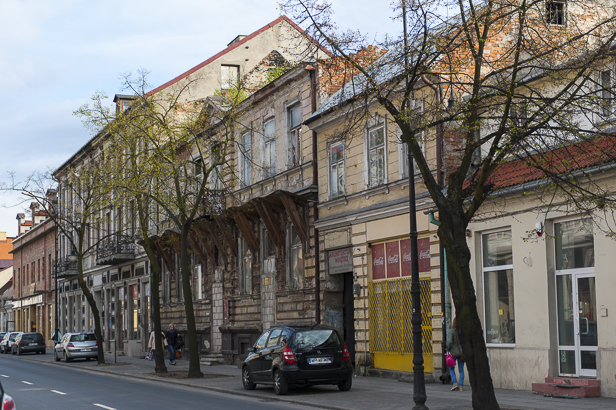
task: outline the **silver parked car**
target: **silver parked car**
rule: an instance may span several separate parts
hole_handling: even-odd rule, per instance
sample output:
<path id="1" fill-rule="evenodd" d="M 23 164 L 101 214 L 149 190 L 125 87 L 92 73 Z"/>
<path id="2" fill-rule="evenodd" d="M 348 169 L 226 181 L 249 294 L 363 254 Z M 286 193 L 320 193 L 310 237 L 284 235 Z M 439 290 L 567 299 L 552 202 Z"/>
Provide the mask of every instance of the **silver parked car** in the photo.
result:
<path id="1" fill-rule="evenodd" d="M 16 407 L 12 398 L 6 393 L 5 392 L 1 383 L 0 384 L 0 408 L 4 410 L 16 410 Z"/>
<path id="2" fill-rule="evenodd" d="M 2 352 L 7 354 L 11 352 L 12 352 L 12 346 L 14 343 L 17 336 L 22 334 L 24 332 L 9 332 L 11 333 L 7 333 L 2 341 L 2 344 L 0 348 Z"/>
<path id="3" fill-rule="evenodd" d="M 54 357 L 56 361 L 64 360 L 66 362 L 70 361 L 77 358 L 84 358 L 87 360 L 98 357 L 98 347 L 96 337 L 93 332 L 80 332 L 78 333 L 68 333 L 64 334 L 61 340 L 54 348 Z"/>

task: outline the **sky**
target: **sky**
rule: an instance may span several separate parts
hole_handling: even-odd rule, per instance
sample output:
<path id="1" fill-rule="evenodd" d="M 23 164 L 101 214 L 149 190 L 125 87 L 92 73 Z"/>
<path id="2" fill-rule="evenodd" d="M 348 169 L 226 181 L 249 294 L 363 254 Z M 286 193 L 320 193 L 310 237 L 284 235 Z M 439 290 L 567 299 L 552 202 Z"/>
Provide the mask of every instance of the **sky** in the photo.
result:
<path id="1" fill-rule="evenodd" d="M 239 34 L 247 35 L 276 19 L 280 14 L 277 0 L 247 1 L 243 0 L 210 1 L 204 0 L 177 0 L 173 2 L 158 0 L 87 0 L 0 0 L 3 17 L 0 27 L 0 170 L 0 182 L 10 183 L 12 174 L 17 183 L 23 182 L 31 173 L 56 169 L 93 136 L 72 113 L 86 103 L 96 91 L 103 91 L 112 98 L 117 93 L 122 93 L 120 76 L 142 69 L 150 70 L 149 81 L 153 87 L 159 86 L 200 63 L 220 51 Z M 389 31 L 395 32 L 390 3 L 364 0 L 333 0 L 335 20 L 340 28 L 359 30 L 379 39 Z M 0 230 L 14 237 L 17 233 L 16 215 L 28 207 L 20 194 L 0 190 Z"/>

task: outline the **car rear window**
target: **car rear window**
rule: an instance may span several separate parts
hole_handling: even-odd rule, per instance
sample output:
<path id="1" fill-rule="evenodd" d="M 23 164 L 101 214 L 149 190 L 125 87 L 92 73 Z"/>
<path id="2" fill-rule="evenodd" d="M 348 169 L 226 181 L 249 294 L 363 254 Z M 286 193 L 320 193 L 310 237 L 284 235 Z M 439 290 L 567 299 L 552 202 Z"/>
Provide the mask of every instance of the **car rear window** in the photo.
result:
<path id="1" fill-rule="evenodd" d="M 81 334 L 77 335 L 72 335 L 70 341 L 73 342 L 97 341 L 96 340 L 96 338 L 94 334 Z"/>
<path id="2" fill-rule="evenodd" d="M 332 330 L 307 330 L 305 331 L 299 331 L 295 333 L 295 347 L 298 349 L 311 349 L 319 347 L 338 347 L 341 343 L 336 331 Z"/>

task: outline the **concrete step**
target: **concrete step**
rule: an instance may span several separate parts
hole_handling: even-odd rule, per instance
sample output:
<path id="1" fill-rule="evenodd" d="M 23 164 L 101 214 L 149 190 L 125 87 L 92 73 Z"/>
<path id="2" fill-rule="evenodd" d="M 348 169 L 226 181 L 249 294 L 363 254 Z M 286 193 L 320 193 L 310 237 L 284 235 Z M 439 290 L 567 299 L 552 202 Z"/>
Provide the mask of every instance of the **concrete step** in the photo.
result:
<path id="1" fill-rule="evenodd" d="M 216 365 L 220 365 L 225 364 L 223 355 L 221 354 L 208 354 L 210 355 L 201 356 L 200 359 L 200 363 L 203 365 L 209 366 Z"/>
<path id="2" fill-rule="evenodd" d="M 532 389 L 533 393 L 546 395 L 554 397 L 573 397 L 577 398 L 596 397 L 600 397 L 600 381 L 595 379 L 576 378 L 566 377 L 547 377 L 544 383 L 532 383 Z"/>

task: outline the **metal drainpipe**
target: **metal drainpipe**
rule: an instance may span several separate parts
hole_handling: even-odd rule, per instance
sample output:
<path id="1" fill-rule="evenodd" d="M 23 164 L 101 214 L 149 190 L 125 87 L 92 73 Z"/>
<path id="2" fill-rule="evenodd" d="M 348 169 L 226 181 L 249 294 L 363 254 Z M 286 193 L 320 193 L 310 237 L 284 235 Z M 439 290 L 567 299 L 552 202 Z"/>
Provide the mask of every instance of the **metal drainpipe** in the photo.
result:
<path id="1" fill-rule="evenodd" d="M 446 345 L 447 337 L 446 331 L 450 328 L 451 306 L 449 293 L 450 293 L 448 280 L 446 252 L 440 243 L 440 254 L 442 282 L 445 285 L 441 287 L 441 293 L 442 297 L 441 302 L 441 308 L 444 313 L 444 321 L 442 322 L 443 332 L 443 344 Z M 437 226 L 441 225 L 440 221 L 436 220 L 434 216 L 434 211 L 431 210 L 427 212 L 429 216 L 429 222 Z M 447 365 L 443 364 L 443 374 Z M 444 355 L 443 356 L 443 362 L 445 362 Z"/>
<path id="2" fill-rule="evenodd" d="M 321 315 L 320 280 L 320 255 L 319 232 L 315 225 L 314 230 L 314 236 L 315 278 L 315 320 L 317 324 L 321 324 Z M 311 105 L 311 114 L 317 111 L 316 87 L 316 67 L 309 65 L 305 68 L 309 71 L 310 79 Z M 312 184 L 318 186 L 317 150 L 317 132 L 313 130 L 312 133 L 312 169 L 313 173 L 312 180 Z M 318 220 L 318 188 L 316 193 L 313 196 L 313 221 Z"/>

